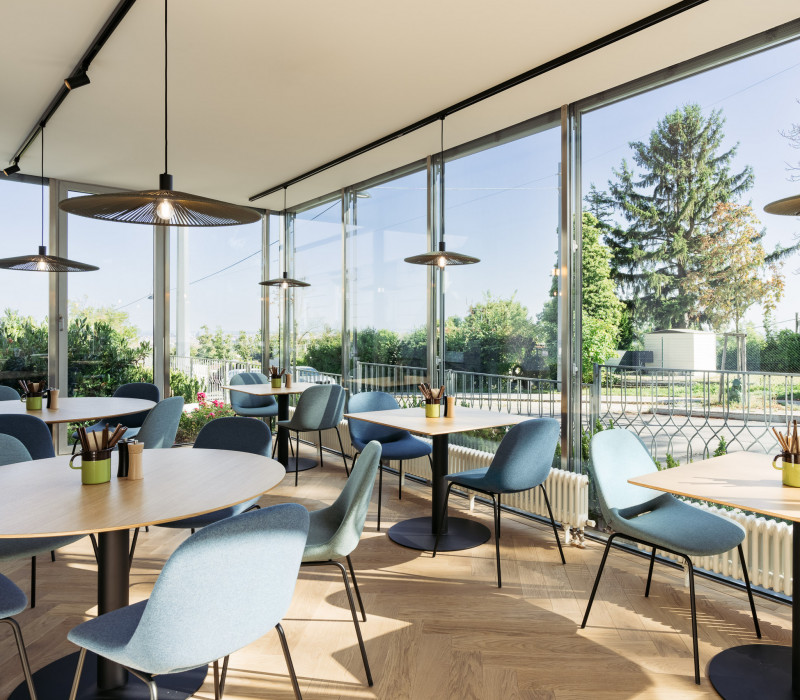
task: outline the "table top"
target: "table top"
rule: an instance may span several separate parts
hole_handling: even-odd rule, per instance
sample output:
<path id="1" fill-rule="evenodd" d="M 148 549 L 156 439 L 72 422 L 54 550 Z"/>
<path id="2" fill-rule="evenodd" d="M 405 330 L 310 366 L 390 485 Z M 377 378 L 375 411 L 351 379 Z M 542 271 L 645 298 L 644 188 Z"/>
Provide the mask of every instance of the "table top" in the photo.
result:
<path id="1" fill-rule="evenodd" d="M 283 386 L 279 388 L 272 388 L 270 383 L 260 384 L 234 385 L 236 386 L 225 385 L 221 388 L 259 396 L 268 396 L 291 395 L 301 394 L 307 389 L 318 384 L 311 383 L 294 382 L 290 388 Z"/>
<path id="2" fill-rule="evenodd" d="M 528 416 L 456 406 L 453 416 L 434 418 L 426 418 L 424 408 L 410 408 L 373 411 L 345 414 L 345 418 L 360 420 L 386 426 L 405 430 L 422 435 L 433 436 L 488 428 L 499 427 L 520 423 L 533 418 Z"/>
<path id="3" fill-rule="evenodd" d="M 764 454 L 749 452 L 737 452 L 629 479 L 630 483 L 662 491 L 734 507 L 800 523 L 800 489 L 783 485 L 781 472 L 771 467 L 772 457 Z"/>
<path id="4" fill-rule="evenodd" d="M 97 420 L 109 417 L 127 415 L 151 409 L 155 406 L 155 402 L 149 400 L 118 397 L 58 397 L 59 409 L 46 409 L 46 399 L 43 399 L 43 408 L 39 410 L 26 410 L 24 401 L 0 401 L 0 414 L 32 415 L 41 418 L 45 423 L 50 424 Z"/>
<path id="5" fill-rule="evenodd" d="M 283 479 L 285 471 L 279 462 L 259 455 L 227 450 L 178 448 L 143 450 L 143 479 L 134 481 L 115 478 L 117 453 L 112 455 L 111 482 L 97 485 L 82 485 L 80 469 L 69 469 L 69 457 L 59 457 L 7 465 L 0 468 L 0 538 L 57 535 L 84 534 L 140 527 L 198 515 L 243 502 L 269 491 Z"/>

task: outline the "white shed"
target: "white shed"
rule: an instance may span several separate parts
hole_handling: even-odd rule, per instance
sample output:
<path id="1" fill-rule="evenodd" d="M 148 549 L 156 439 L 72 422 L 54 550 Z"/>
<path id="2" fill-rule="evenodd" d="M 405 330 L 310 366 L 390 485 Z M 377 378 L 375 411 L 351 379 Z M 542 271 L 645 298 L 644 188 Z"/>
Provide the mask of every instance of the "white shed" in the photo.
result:
<path id="1" fill-rule="evenodd" d="M 683 329 L 671 329 L 644 334 L 644 349 L 653 352 L 653 363 L 647 363 L 646 367 L 673 369 L 700 370 L 716 370 L 716 333 L 709 331 L 702 331 Z"/>

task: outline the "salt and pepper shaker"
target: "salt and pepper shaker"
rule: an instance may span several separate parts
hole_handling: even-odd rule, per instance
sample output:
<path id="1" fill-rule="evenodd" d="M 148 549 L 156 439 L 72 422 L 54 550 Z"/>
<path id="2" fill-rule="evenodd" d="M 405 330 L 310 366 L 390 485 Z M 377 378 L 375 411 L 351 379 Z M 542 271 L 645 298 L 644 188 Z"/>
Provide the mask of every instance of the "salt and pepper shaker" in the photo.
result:
<path id="1" fill-rule="evenodd" d="M 128 440 L 123 439 L 118 442 L 118 467 L 117 478 L 128 478 L 129 466 L 129 461 Z"/>
<path id="2" fill-rule="evenodd" d="M 455 396 L 447 396 L 446 399 L 445 412 L 445 416 L 452 418 L 454 414 Z"/>
<path id="3" fill-rule="evenodd" d="M 138 480 L 143 478 L 142 463 L 142 453 L 144 444 L 134 439 L 131 439 L 128 444 L 129 463 L 128 476 L 128 480 Z"/>

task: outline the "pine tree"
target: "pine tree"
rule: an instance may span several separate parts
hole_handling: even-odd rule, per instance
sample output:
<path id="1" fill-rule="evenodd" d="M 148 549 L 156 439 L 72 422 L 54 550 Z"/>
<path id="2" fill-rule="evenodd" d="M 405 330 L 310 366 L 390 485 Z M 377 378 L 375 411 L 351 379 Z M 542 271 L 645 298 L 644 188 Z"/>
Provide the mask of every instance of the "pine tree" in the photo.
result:
<path id="1" fill-rule="evenodd" d="M 697 293 L 687 281 L 703 267 L 706 254 L 702 245 L 703 235 L 718 204 L 735 200 L 753 186 L 753 172 L 749 165 L 736 174 L 730 170 L 738 147 L 722 151 L 724 119 L 718 109 L 705 118 L 699 105 L 691 104 L 675 110 L 659 121 L 647 142 L 632 142 L 633 160 L 639 171 L 637 175 L 623 159 L 620 169 L 614 171 L 616 181 L 609 181 L 609 200 L 628 223 L 627 228 L 612 228 L 606 234 L 606 241 L 610 248 L 616 282 L 627 299 L 635 301 L 636 321 L 652 328 L 683 328 L 700 327 L 709 320 L 696 312 L 698 305 Z"/>

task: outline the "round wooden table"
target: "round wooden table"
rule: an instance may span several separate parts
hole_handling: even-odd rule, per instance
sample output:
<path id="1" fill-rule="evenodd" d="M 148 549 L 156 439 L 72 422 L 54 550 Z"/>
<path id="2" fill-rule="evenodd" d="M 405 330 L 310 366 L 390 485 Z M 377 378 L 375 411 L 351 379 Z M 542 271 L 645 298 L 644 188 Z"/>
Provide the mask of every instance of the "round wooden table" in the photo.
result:
<path id="1" fill-rule="evenodd" d="M 283 479 L 285 471 L 277 461 L 261 456 L 235 451 L 185 448 L 148 450 L 143 453 L 143 480 L 134 481 L 112 478 L 110 482 L 98 485 L 82 485 L 80 471 L 68 469 L 68 458 L 60 457 L 4 466 L 0 471 L 0 493 L 6 494 L 0 513 L 0 538 L 14 538 L 99 533 L 98 608 L 99 615 L 129 604 L 129 530 L 199 515 L 241 503 L 267 492 Z M 138 681 L 127 685 L 127 672 L 116 664 L 101 658 L 96 660 L 96 679 L 88 666 L 84 670 L 78 698 L 150 698 L 146 686 Z M 70 687 L 77 663 L 77 654 L 71 654 L 34 673 L 37 694 L 42 698 L 59 697 Z M 189 698 L 204 682 L 206 666 L 185 673 L 160 676 L 157 680 L 165 698 Z M 9 698 L 27 698 L 27 686 L 23 682 Z M 116 452 L 112 458 L 112 474 L 116 473 Z"/>

